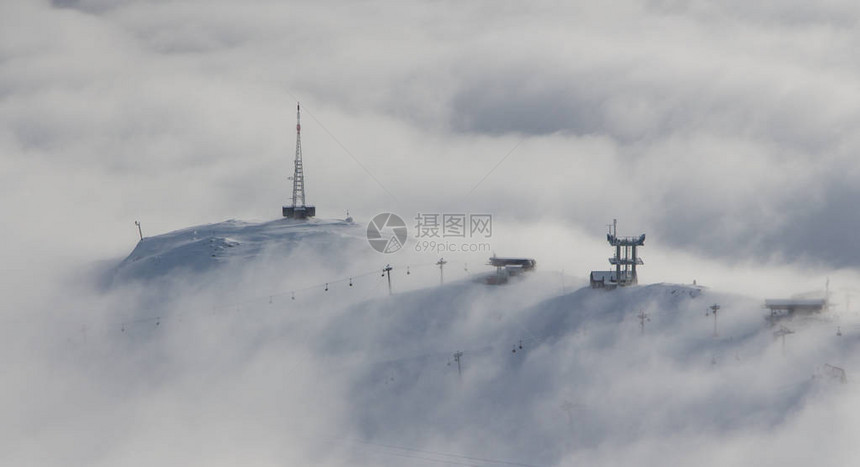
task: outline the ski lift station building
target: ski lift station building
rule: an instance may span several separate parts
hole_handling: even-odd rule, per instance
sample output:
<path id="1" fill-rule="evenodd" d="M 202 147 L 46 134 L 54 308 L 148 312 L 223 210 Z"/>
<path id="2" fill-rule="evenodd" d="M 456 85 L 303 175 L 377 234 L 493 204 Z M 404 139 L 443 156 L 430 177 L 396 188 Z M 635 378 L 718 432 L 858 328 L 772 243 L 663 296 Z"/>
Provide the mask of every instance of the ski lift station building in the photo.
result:
<path id="1" fill-rule="evenodd" d="M 772 318 L 792 316 L 802 314 L 811 314 L 823 312 L 827 309 L 827 300 L 824 298 L 816 298 L 814 299 L 766 299 L 764 307 L 770 310 L 770 317 Z"/>

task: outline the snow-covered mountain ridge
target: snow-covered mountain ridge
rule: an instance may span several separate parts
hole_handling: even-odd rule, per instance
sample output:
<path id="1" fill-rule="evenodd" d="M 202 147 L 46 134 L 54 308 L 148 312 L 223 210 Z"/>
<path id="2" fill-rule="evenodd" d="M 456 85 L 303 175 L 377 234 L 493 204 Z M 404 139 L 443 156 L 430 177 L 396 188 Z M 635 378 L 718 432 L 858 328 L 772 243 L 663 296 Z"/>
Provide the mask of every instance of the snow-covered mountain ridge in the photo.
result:
<path id="1" fill-rule="evenodd" d="M 308 219 L 304 220 L 279 219 L 271 221 L 258 223 L 229 220 L 219 223 L 196 226 L 142 239 L 130 254 L 112 271 L 117 281 L 154 279 L 179 270 L 200 273 L 212 271 L 228 263 L 248 262 L 270 256 L 281 258 L 289 257 L 301 244 L 304 248 L 348 250 L 363 240 L 364 231 L 354 223 L 342 220 L 328 220 Z"/>
<path id="2" fill-rule="evenodd" d="M 804 443 L 822 443 L 821 437 L 799 442 L 792 433 L 809 431 L 820 425 L 814 407 L 842 407 L 850 398 L 860 336 L 852 318 L 831 313 L 778 323 L 794 331 L 784 342 L 766 320 L 760 298 L 739 296 L 693 285 L 657 283 L 608 291 L 588 288 L 563 290 L 555 272 L 537 270 L 503 286 L 488 285 L 477 275 L 450 277 L 441 286 L 437 267 L 392 270 L 393 294 L 387 294 L 387 277 L 372 269 L 400 257 L 374 253 L 367 244 L 362 227 L 345 221 L 275 221 L 255 224 L 232 221 L 190 228 L 143 240 L 116 269 L 117 281 L 149 283 L 152 279 L 182 277 L 177 293 L 157 303 L 140 320 L 124 323 L 120 336 L 134 349 L 156 346 L 176 361 L 170 364 L 177 372 L 195 374 L 203 368 L 216 389 L 230 380 L 241 392 L 261 392 L 269 404 L 251 404 L 247 411 L 265 419 L 270 410 L 299 415 L 306 439 L 298 450 L 316 463 L 336 465 L 403 465 L 402 447 L 418 457 L 413 464 L 522 465 L 683 465 L 697 462 L 703 450 L 721 463 L 738 465 L 753 457 L 767 463 L 780 457 L 746 449 L 736 456 L 722 453 L 721 444 L 741 435 L 770 450 L 789 436 L 805 453 Z M 848 385 L 835 380 L 827 367 L 847 370 Z M 338 449 L 319 448 L 320 439 L 340 439 Z M 705 313 L 715 302 L 721 306 L 715 330 L 715 318 Z M 697 449 L 673 447 L 676 439 L 690 440 Z M 213 272 L 230 280 L 209 283 Z M 193 407 L 202 403 L 188 398 L 183 403 Z M 349 276 L 370 268 L 372 275 Z"/>

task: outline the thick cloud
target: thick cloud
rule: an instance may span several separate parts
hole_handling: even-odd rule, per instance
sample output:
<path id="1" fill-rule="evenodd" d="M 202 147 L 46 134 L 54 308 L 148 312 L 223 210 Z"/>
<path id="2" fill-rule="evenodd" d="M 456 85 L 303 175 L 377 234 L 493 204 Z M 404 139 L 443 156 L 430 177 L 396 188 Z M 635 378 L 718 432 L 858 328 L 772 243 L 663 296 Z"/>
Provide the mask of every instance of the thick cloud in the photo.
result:
<path id="1" fill-rule="evenodd" d="M 620 217 L 685 249 L 718 258 L 800 259 L 840 266 L 856 266 L 852 254 L 836 257 L 826 248 L 789 239 L 821 229 L 813 223 L 828 206 L 827 186 L 835 179 L 848 186 L 856 182 L 857 117 L 856 64 L 852 57 L 857 11 L 849 2 L 808 5 L 663 2 L 621 4 L 610 10 L 587 4 L 510 6 L 421 3 L 391 7 L 381 2 L 327 9 L 311 3 L 240 5 L 230 3 L 106 2 L 81 0 L 48 4 L 9 3 L 5 8 L 19 20 L 4 28 L 3 113 L 5 158 L 26 154 L 87 179 L 125 201 L 109 208 L 115 216 L 145 217 L 155 231 L 226 217 L 269 217 L 284 196 L 291 146 L 291 101 L 298 97 L 306 103 L 306 143 L 310 192 L 321 206 L 370 214 L 384 208 L 411 211 L 446 208 L 463 202 L 512 218 L 564 217 L 577 226 L 596 229 L 610 217 Z M 515 145 L 518 149 L 472 193 L 465 195 Z M 35 35 L 21 24 L 41 24 L 51 35 Z M 786 229 L 811 232 L 786 236 Z M 596 153 L 592 142 L 606 142 Z"/>
<path id="2" fill-rule="evenodd" d="M 355 302 L 304 303 L 293 322 L 257 303 L 260 320 L 243 320 L 238 313 L 203 320 L 214 307 L 325 276 L 310 259 L 272 262 L 234 276 L 179 277 L 168 294 L 135 285 L 105 293 L 90 291 L 88 274 L 135 247 L 139 219 L 147 236 L 224 219 L 275 219 L 288 198 L 296 99 L 303 104 L 303 142 L 309 198 L 323 218 L 342 217 L 348 208 L 359 221 L 388 209 L 410 218 L 419 212 L 490 212 L 496 217 L 493 250 L 534 255 L 542 268 L 582 278 L 588 270 L 606 268 L 605 224 L 618 217 L 622 234 L 647 233 L 645 282 L 696 280 L 758 294 L 783 294 L 819 287 L 829 273 L 837 286 L 850 286 L 858 277 L 860 253 L 854 242 L 860 166 L 856 163 L 860 65 L 856 58 L 860 9 L 854 2 L 634 1 L 506 4 L 495 2 L 360 2 L 13 0 L 0 3 L 0 210 L 3 214 L 0 276 L 5 303 L 4 354 L 11 357 L 4 392 L 6 418 L 21 422 L 3 433 L 18 443 L 11 458 L 30 461 L 38 443 L 52 448 L 39 463 L 90 463 L 117 464 L 136 454 L 142 465 L 175 458 L 206 462 L 195 439 L 224 442 L 205 455 L 233 465 L 231 439 L 257 446 L 260 461 L 319 462 L 330 452 L 333 466 L 351 458 L 322 441 L 305 442 L 302 431 L 321 438 L 403 431 L 403 439 L 462 453 L 487 452 L 515 420 L 501 419 L 491 440 L 418 439 L 410 390 L 436 402 L 438 427 L 474 428 L 473 420 L 494 421 L 491 405 L 476 404 L 477 419 L 460 416 L 458 403 L 477 402 L 485 389 L 511 403 L 525 387 L 491 359 L 472 400 L 428 373 L 400 399 L 380 400 L 374 392 L 344 393 L 365 378 L 385 391 L 392 390 L 354 354 L 327 360 L 314 340 L 346 325 L 334 317 Z M 797 438 L 852 402 L 846 398 L 783 420 L 769 412 L 734 432 L 708 403 L 718 392 L 696 399 L 705 383 L 743 385 L 757 374 L 752 363 L 725 380 L 678 363 L 671 331 L 698 332 L 702 303 L 689 309 L 699 319 L 667 328 L 642 369 L 615 365 L 641 350 L 627 339 L 592 342 L 582 334 L 535 353 L 536 365 L 517 369 L 550 395 L 503 414 L 524 417 L 557 437 L 568 424 L 560 408 L 566 375 L 579 375 L 579 363 L 564 356 L 582 352 L 600 363 L 582 396 L 592 405 L 585 414 L 598 429 L 572 450 L 557 438 L 553 452 L 535 453 L 542 461 L 592 464 L 691 463 L 694 450 L 673 451 L 675 438 L 688 439 L 724 463 L 739 463 L 718 447 L 731 442 L 732 453 L 756 454 L 754 440 L 770 447 Z M 430 352 L 434 339 L 493 335 L 480 321 L 487 309 L 455 316 L 454 301 L 441 311 L 466 321 L 405 349 Z M 670 411 L 688 407 L 716 420 L 703 433 L 668 416 L 627 424 L 623 408 L 647 415 L 651 401 Z M 193 315 L 180 325 L 117 338 L 116 324 L 137 317 L 153 319 L 152 311 Z M 759 357 L 781 382 L 789 372 L 763 331 Z M 362 336 L 382 332 L 354 319 L 343 341 L 366 350 Z M 664 385 L 651 370 L 684 387 L 680 406 L 662 403 Z M 616 409 L 600 399 L 618 367 L 631 371 L 608 392 L 624 403 Z M 484 253 L 452 261 L 448 274 L 485 262 Z M 357 317 L 389 313 L 382 303 L 356 307 Z M 844 453 L 849 428 L 825 444 Z M 757 327 L 756 301 L 737 322 Z M 628 383 L 647 389 L 645 403 L 628 395 Z M 376 274 L 364 298 L 377 296 L 383 280 Z M 641 434 L 651 424 L 672 436 Z M 802 349 L 817 349 L 817 340 L 804 336 Z M 810 440 L 790 452 L 806 457 Z M 374 349 L 373 361 L 386 361 L 385 349 Z M 803 376 L 818 362 L 805 356 Z M 230 419 L 228 426 L 194 423 Z M 404 412 L 386 418 L 391 406 Z"/>

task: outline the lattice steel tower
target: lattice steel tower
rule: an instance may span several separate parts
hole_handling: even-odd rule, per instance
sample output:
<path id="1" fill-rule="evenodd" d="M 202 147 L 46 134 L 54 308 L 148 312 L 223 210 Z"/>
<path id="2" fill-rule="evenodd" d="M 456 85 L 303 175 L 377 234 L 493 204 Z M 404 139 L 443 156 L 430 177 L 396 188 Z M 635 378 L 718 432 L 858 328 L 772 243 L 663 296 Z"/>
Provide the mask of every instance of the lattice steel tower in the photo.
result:
<path id="1" fill-rule="evenodd" d="M 297 133 L 295 158 L 294 167 L 294 174 L 291 178 L 293 182 L 292 201 L 291 206 L 284 206 L 282 209 L 283 216 L 289 218 L 302 219 L 315 216 L 315 206 L 310 206 L 306 205 L 304 178 L 302 158 L 301 139 L 300 110 L 300 106 L 297 102 L 297 122 L 296 129 Z"/>
<path id="2" fill-rule="evenodd" d="M 638 284 L 637 265 L 643 265 L 644 263 L 637 253 L 637 247 L 644 246 L 645 234 L 643 234 L 638 237 L 617 237 L 617 220 L 613 220 L 611 232 L 607 234 L 607 240 L 611 246 L 615 247 L 616 251 L 615 255 L 609 259 L 610 264 L 615 266 L 615 280 L 618 286 L 634 285 Z"/>

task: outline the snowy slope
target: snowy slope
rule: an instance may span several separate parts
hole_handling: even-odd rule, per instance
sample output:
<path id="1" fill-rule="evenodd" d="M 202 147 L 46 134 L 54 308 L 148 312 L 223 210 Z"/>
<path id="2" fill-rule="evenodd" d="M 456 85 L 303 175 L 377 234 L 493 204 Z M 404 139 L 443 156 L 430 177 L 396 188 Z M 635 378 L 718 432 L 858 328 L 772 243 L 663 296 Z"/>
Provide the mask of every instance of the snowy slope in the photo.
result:
<path id="1" fill-rule="evenodd" d="M 697 433 L 728 436 L 737 431 L 769 431 L 800 410 L 816 385 L 810 380 L 817 367 L 827 361 L 845 362 L 857 350 L 857 338 L 840 340 L 828 329 L 797 323 L 797 330 L 816 342 L 815 354 L 791 353 L 791 363 L 781 355 L 756 300 L 708 292 L 695 287 L 666 284 L 648 285 L 608 292 L 586 288 L 531 304 L 523 303 L 544 277 L 537 276 L 509 287 L 493 288 L 466 282 L 355 306 L 323 332 L 316 353 L 362 358 L 349 392 L 353 428 L 363 437 L 408 446 L 422 445 L 431 432 L 435 443 L 451 450 L 470 442 L 467 452 L 537 465 L 554 465 L 585 456 L 610 443 L 623 447 L 650 436 L 667 438 Z M 712 336 L 711 320 L 703 312 L 717 300 L 725 310 L 718 338 Z M 643 333 L 636 315 L 642 309 L 650 316 Z M 453 354 L 462 350 L 460 377 Z M 363 323 L 375 323 L 366 333 L 357 334 Z"/>
<path id="2" fill-rule="evenodd" d="M 283 258 L 289 257 L 300 245 L 307 249 L 321 250 L 332 248 L 345 254 L 351 251 L 353 246 L 364 241 L 364 231 L 354 223 L 341 220 L 310 220 L 278 219 L 269 222 L 253 223 L 231 220 L 219 223 L 192 227 L 161 235 L 143 238 L 129 255 L 112 272 L 114 280 L 122 282 L 132 280 L 152 280 L 178 271 L 198 273 L 206 273 L 228 264 L 245 263 L 266 257 Z"/>
<path id="3" fill-rule="evenodd" d="M 835 414 L 860 421 L 854 381 L 860 332 L 853 317 L 830 314 L 782 323 L 793 330 L 784 348 L 765 319 L 760 300 L 687 285 L 651 284 L 610 291 L 588 289 L 562 290 L 556 273 L 538 270 L 504 286 L 488 286 L 478 276 L 450 275 L 442 286 L 434 265 L 406 273 L 401 256 L 376 254 L 368 246 L 361 226 L 338 221 L 275 221 L 263 223 L 223 222 L 144 239 L 114 271 L 114 286 L 67 308 L 87 310 L 85 315 L 62 314 L 68 331 L 55 337 L 44 364 L 9 382 L 12 397 L 31 397 L 31 382 L 61 372 L 67 375 L 61 389 L 40 384 L 39 405 L 50 409 L 50 417 L 72 420 L 61 447 L 48 453 L 44 465 L 58 465 L 68 458 L 86 459 L 87 465 L 482 465 L 775 465 L 787 459 L 807 463 L 824 450 L 824 464 L 839 465 L 852 445 L 853 424 L 827 429 Z M 822 372 L 825 363 L 846 369 L 849 380 L 844 385 Z M 392 262 L 393 295 L 377 267 Z M 34 453 L 23 444 L 9 459 L 27 461 Z M 707 307 L 720 303 L 717 337 Z M 45 445 L 59 445 L 46 434 Z"/>

